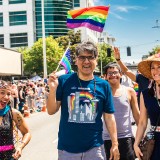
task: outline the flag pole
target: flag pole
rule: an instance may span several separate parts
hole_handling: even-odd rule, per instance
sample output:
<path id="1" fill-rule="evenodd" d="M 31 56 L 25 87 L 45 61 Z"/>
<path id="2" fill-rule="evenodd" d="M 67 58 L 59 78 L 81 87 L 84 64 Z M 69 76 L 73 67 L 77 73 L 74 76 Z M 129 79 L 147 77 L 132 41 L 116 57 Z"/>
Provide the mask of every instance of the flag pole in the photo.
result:
<path id="1" fill-rule="evenodd" d="M 56 73 L 60 65 L 62 60 L 70 46 L 70 40 L 68 46 L 63 55 L 60 61 L 59 62 L 59 63 L 55 71 Z"/>
<path id="2" fill-rule="evenodd" d="M 42 37 L 43 41 L 42 39 L 43 47 L 43 66 L 44 78 L 47 78 L 47 70 L 46 55 L 46 46 L 45 31 L 45 27 L 44 12 L 44 0 L 41 0 L 42 14 Z"/>

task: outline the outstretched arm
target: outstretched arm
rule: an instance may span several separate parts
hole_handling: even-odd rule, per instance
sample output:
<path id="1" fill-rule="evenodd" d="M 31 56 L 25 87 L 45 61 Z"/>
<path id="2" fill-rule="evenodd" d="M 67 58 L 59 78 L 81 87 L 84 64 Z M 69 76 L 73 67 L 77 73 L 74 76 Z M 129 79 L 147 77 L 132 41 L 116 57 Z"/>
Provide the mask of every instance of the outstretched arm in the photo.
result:
<path id="1" fill-rule="evenodd" d="M 139 122 L 140 113 L 138 105 L 136 93 L 133 88 L 129 87 L 127 87 L 128 89 L 128 95 L 130 95 L 130 103 L 133 116 L 135 120 L 137 127 Z"/>
<path id="2" fill-rule="evenodd" d="M 132 71 L 127 68 L 125 64 L 121 61 L 120 54 L 120 52 L 118 48 L 116 47 L 114 47 L 114 56 L 117 61 L 117 62 L 121 68 L 122 72 L 124 72 L 132 81 L 136 82 L 136 76 Z"/>

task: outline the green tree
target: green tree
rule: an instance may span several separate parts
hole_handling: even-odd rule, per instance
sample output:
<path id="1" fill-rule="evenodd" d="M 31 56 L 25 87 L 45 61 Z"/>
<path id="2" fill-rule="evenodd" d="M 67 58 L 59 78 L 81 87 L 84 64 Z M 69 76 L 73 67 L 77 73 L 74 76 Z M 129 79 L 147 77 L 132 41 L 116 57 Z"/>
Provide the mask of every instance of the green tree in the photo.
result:
<path id="1" fill-rule="evenodd" d="M 34 73 L 35 73 L 42 76 L 43 74 L 43 53 L 42 38 L 41 38 L 36 42 L 35 42 L 31 49 L 20 49 L 21 51 L 19 52 L 23 53 L 24 61 L 24 73 L 27 74 L 31 75 Z M 47 70 L 48 74 L 49 74 L 56 69 L 61 58 L 64 52 L 64 49 L 58 45 L 57 41 L 51 36 L 50 36 L 46 38 L 46 54 L 47 66 Z"/>
<path id="2" fill-rule="evenodd" d="M 74 30 L 70 30 L 67 34 L 66 36 L 63 36 L 56 38 L 56 40 L 61 47 L 64 48 L 65 51 L 68 46 L 68 45 L 70 41 L 70 45 L 71 55 L 72 62 L 71 65 L 72 63 L 72 68 L 75 72 L 76 68 L 75 63 L 75 49 L 78 43 L 81 43 L 81 31 L 79 30 L 75 33 L 74 34 Z"/>
<path id="3" fill-rule="evenodd" d="M 113 55 L 113 50 L 112 50 L 110 45 L 105 43 L 101 44 L 98 44 L 98 49 L 99 53 L 98 58 L 98 68 L 100 72 L 101 70 L 101 60 L 102 62 L 102 67 L 106 66 L 109 62 L 111 62 L 115 61 L 115 59 Z M 110 48 L 111 50 L 111 57 L 107 57 L 107 48 Z"/>
<path id="4" fill-rule="evenodd" d="M 68 47 L 69 41 L 71 46 L 72 46 L 81 42 L 81 33 L 79 29 L 75 34 L 74 31 L 75 30 L 70 30 L 67 34 L 66 36 L 61 36 L 55 39 L 62 48 L 64 48 L 64 50 Z"/>
<path id="5" fill-rule="evenodd" d="M 160 48 L 160 45 L 158 45 L 154 48 L 153 48 L 151 52 L 149 52 L 149 56 L 150 56 L 157 53 L 158 50 L 159 52 Z"/>

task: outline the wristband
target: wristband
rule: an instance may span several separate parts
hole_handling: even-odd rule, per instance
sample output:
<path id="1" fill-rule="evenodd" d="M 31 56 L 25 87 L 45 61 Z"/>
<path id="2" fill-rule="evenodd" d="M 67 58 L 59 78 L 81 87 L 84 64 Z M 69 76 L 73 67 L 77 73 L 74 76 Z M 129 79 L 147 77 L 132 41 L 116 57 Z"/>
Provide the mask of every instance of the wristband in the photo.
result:
<path id="1" fill-rule="evenodd" d="M 116 60 L 116 61 L 120 61 L 122 59 L 119 58 L 117 59 Z"/>

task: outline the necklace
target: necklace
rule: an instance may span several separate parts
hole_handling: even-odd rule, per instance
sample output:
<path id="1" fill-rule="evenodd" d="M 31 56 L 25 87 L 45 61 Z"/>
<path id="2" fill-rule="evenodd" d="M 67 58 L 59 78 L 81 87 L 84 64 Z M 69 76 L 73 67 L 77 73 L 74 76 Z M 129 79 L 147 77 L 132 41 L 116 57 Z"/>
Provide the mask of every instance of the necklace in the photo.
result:
<path id="1" fill-rule="evenodd" d="M 95 76 L 93 80 L 94 80 L 94 96 L 95 98 L 96 86 L 96 81 Z M 78 74 L 77 72 L 78 81 L 81 88 L 83 89 L 82 85 L 79 78 Z"/>

